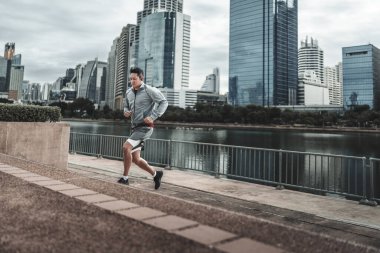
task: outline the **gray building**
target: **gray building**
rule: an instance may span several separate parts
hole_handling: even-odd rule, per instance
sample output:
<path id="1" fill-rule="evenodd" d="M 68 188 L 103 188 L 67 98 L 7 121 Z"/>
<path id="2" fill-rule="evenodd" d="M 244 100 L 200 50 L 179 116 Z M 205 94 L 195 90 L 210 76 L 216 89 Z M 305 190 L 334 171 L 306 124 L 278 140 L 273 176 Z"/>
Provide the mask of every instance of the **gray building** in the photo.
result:
<path id="1" fill-rule="evenodd" d="M 132 56 L 133 41 L 135 40 L 135 32 L 136 26 L 129 24 L 127 26 L 123 27 L 122 31 L 119 37 L 116 48 L 116 64 L 115 83 L 116 81 L 115 88 L 115 109 L 123 109 L 123 97 L 127 87 L 129 80 L 129 70 L 131 65 L 130 63 Z"/>
<path id="2" fill-rule="evenodd" d="M 0 57 L 0 92 L 6 92 L 6 78 L 7 72 L 8 60 L 1 56 Z"/>
<path id="3" fill-rule="evenodd" d="M 117 57 L 117 45 L 119 40 L 118 36 L 114 41 L 108 56 L 107 67 L 107 74 L 108 72 L 107 78 L 105 94 L 105 104 L 108 105 L 113 111 L 115 108 L 115 97 L 116 77 Z"/>
<path id="4" fill-rule="evenodd" d="M 97 104 L 100 104 L 101 101 L 104 101 L 105 94 L 106 72 L 107 63 L 98 61 L 98 58 L 93 61 L 88 61 L 84 68 L 78 97 L 86 98 L 92 101 Z"/>
<path id="5" fill-rule="evenodd" d="M 12 65 L 11 72 L 10 84 L 8 98 L 13 100 L 17 100 L 22 99 L 22 84 L 24 76 L 24 66 L 20 65 Z"/>
<path id="6" fill-rule="evenodd" d="M 219 68 L 214 68 L 213 73 L 207 76 L 205 81 L 202 86 L 201 89 L 202 92 L 210 92 L 218 94 L 220 93 L 220 73 Z"/>
<path id="7" fill-rule="evenodd" d="M 380 50 L 372 44 L 348 47 L 342 48 L 343 60 L 343 103 L 345 108 L 348 109 L 357 105 L 369 105 L 371 109 L 380 110 Z"/>
<path id="8" fill-rule="evenodd" d="M 298 57 L 298 7 L 297 0 L 230 0 L 230 7 L 229 81 L 229 100 L 233 105 L 242 106 L 252 104 L 264 106 L 281 105 L 292 105 L 296 104 Z"/>

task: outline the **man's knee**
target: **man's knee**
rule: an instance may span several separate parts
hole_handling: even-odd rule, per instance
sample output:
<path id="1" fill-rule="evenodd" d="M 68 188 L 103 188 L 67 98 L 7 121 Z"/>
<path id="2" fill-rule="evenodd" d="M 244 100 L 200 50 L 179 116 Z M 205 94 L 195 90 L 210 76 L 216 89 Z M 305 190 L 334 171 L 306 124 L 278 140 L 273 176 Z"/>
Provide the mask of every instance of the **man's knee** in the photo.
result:
<path id="1" fill-rule="evenodd" d="M 123 152 L 126 153 L 131 153 L 132 149 L 131 143 L 130 145 L 127 141 L 125 144 L 124 142 L 123 148 Z"/>
<path id="2" fill-rule="evenodd" d="M 134 156 L 132 156 L 132 162 L 136 164 L 138 164 L 140 160 L 140 157 Z"/>

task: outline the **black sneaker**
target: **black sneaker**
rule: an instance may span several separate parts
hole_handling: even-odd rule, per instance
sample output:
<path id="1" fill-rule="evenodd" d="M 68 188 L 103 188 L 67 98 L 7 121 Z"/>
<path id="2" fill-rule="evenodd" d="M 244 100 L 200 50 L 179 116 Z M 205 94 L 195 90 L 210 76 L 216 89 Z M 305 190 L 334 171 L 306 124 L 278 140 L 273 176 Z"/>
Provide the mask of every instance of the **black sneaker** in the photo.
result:
<path id="1" fill-rule="evenodd" d="M 118 183 L 125 184 L 125 185 L 129 185 L 128 179 L 124 179 L 122 176 L 118 181 Z"/>
<path id="2" fill-rule="evenodd" d="M 161 183 L 161 179 L 163 175 L 163 171 L 156 171 L 156 175 L 153 179 L 155 183 L 155 189 L 158 189 L 159 188 Z"/>

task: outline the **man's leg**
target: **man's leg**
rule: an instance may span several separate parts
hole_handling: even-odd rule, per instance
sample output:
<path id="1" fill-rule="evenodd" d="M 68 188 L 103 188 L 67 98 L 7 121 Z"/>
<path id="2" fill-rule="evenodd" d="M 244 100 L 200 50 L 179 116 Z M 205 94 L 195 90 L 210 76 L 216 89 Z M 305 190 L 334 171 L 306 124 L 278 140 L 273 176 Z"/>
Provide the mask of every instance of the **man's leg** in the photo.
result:
<path id="1" fill-rule="evenodd" d="M 140 155 L 141 151 L 139 150 L 137 150 L 132 153 L 132 161 L 138 166 L 142 169 L 146 171 L 152 175 L 153 177 L 155 173 L 155 171 Z"/>
<path id="2" fill-rule="evenodd" d="M 132 153 L 131 155 L 132 149 L 132 144 L 129 143 L 128 140 L 123 144 L 123 158 L 124 170 L 123 177 L 121 177 L 118 181 L 119 183 L 128 185 L 129 183 L 128 176 L 132 161 Z"/>
<path id="3" fill-rule="evenodd" d="M 132 153 L 132 158 L 133 162 L 137 165 L 142 169 L 146 171 L 152 175 L 155 185 L 155 189 L 157 189 L 159 188 L 161 183 L 161 179 L 163 175 L 163 171 L 158 171 L 154 170 L 143 158 L 140 157 L 141 150 L 137 150 Z"/>

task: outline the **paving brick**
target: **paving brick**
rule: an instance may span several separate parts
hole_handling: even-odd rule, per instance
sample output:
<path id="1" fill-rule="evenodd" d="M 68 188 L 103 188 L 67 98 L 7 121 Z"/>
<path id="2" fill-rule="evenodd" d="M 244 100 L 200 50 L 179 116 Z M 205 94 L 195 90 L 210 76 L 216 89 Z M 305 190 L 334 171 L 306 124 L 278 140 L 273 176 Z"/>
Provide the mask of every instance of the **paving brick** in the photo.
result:
<path id="1" fill-rule="evenodd" d="M 24 174 L 29 172 L 30 171 L 22 170 L 17 168 L 15 169 L 11 169 L 7 171 L 6 172 L 6 173 L 14 175 L 17 174 Z"/>
<path id="2" fill-rule="evenodd" d="M 166 215 L 166 214 L 160 211 L 153 209 L 145 207 L 141 207 L 137 208 L 126 210 L 119 211 L 117 212 L 128 217 L 132 218 L 136 220 L 143 220 L 147 219 L 161 216 Z"/>
<path id="3" fill-rule="evenodd" d="M 6 171 L 17 170 L 19 169 L 8 165 L 4 166 L 0 166 L 0 171 L 4 171 L 5 172 Z"/>
<path id="4" fill-rule="evenodd" d="M 76 198 L 83 201 L 90 203 L 95 203 L 109 201 L 115 200 L 117 199 L 113 197 L 108 195 L 100 194 L 96 194 L 94 195 L 80 196 L 74 197 Z"/>
<path id="5" fill-rule="evenodd" d="M 42 186 L 48 186 L 55 185 L 64 184 L 64 182 L 56 180 L 51 180 L 47 181 L 41 181 L 33 182 L 36 184 Z"/>
<path id="6" fill-rule="evenodd" d="M 236 240 L 216 246 L 216 248 L 222 251 L 229 253 L 246 253 L 259 252 L 272 253 L 276 253 L 285 252 L 280 249 L 264 244 L 260 242 L 256 241 L 246 238 L 241 238 Z"/>
<path id="7" fill-rule="evenodd" d="M 186 219 L 177 216 L 171 215 L 167 215 L 169 216 L 160 217 L 152 219 L 146 220 L 143 222 L 151 225 L 168 231 L 175 230 L 188 227 L 191 226 L 197 225 L 198 223 L 194 221 Z"/>
<path id="8" fill-rule="evenodd" d="M 62 184 L 58 185 L 50 185 L 45 187 L 55 191 L 70 190 L 74 189 L 78 189 L 81 188 L 72 184 Z"/>
<path id="9" fill-rule="evenodd" d="M 115 200 L 117 201 L 112 201 L 100 203 L 95 204 L 95 205 L 108 210 L 114 211 L 126 209 L 137 207 L 139 206 L 136 204 L 121 200 Z"/>
<path id="10" fill-rule="evenodd" d="M 59 192 L 68 196 L 74 197 L 78 196 L 87 195 L 97 194 L 97 192 L 86 189 L 81 188 L 77 188 L 79 189 L 65 190 L 59 191 Z"/>
<path id="11" fill-rule="evenodd" d="M 201 225 L 196 227 L 178 231 L 175 231 L 174 233 L 182 236 L 197 242 L 208 245 L 214 244 L 221 241 L 232 238 L 237 237 L 237 235 L 230 233 L 226 231 L 211 227 L 209 226 Z"/>
<path id="12" fill-rule="evenodd" d="M 49 181 L 53 179 L 47 177 L 41 176 L 36 176 L 38 177 L 33 177 L 23 178 L 23 180 L 30 182 L 45 181 Z"/>
<path id="13" fill-rule="evenodd" d="M 26 172 L 28 173 L 13 174 L 15 176 L 21 178 L 36 177 L 41 175 L 39 175 L 34 173 Z"/>

